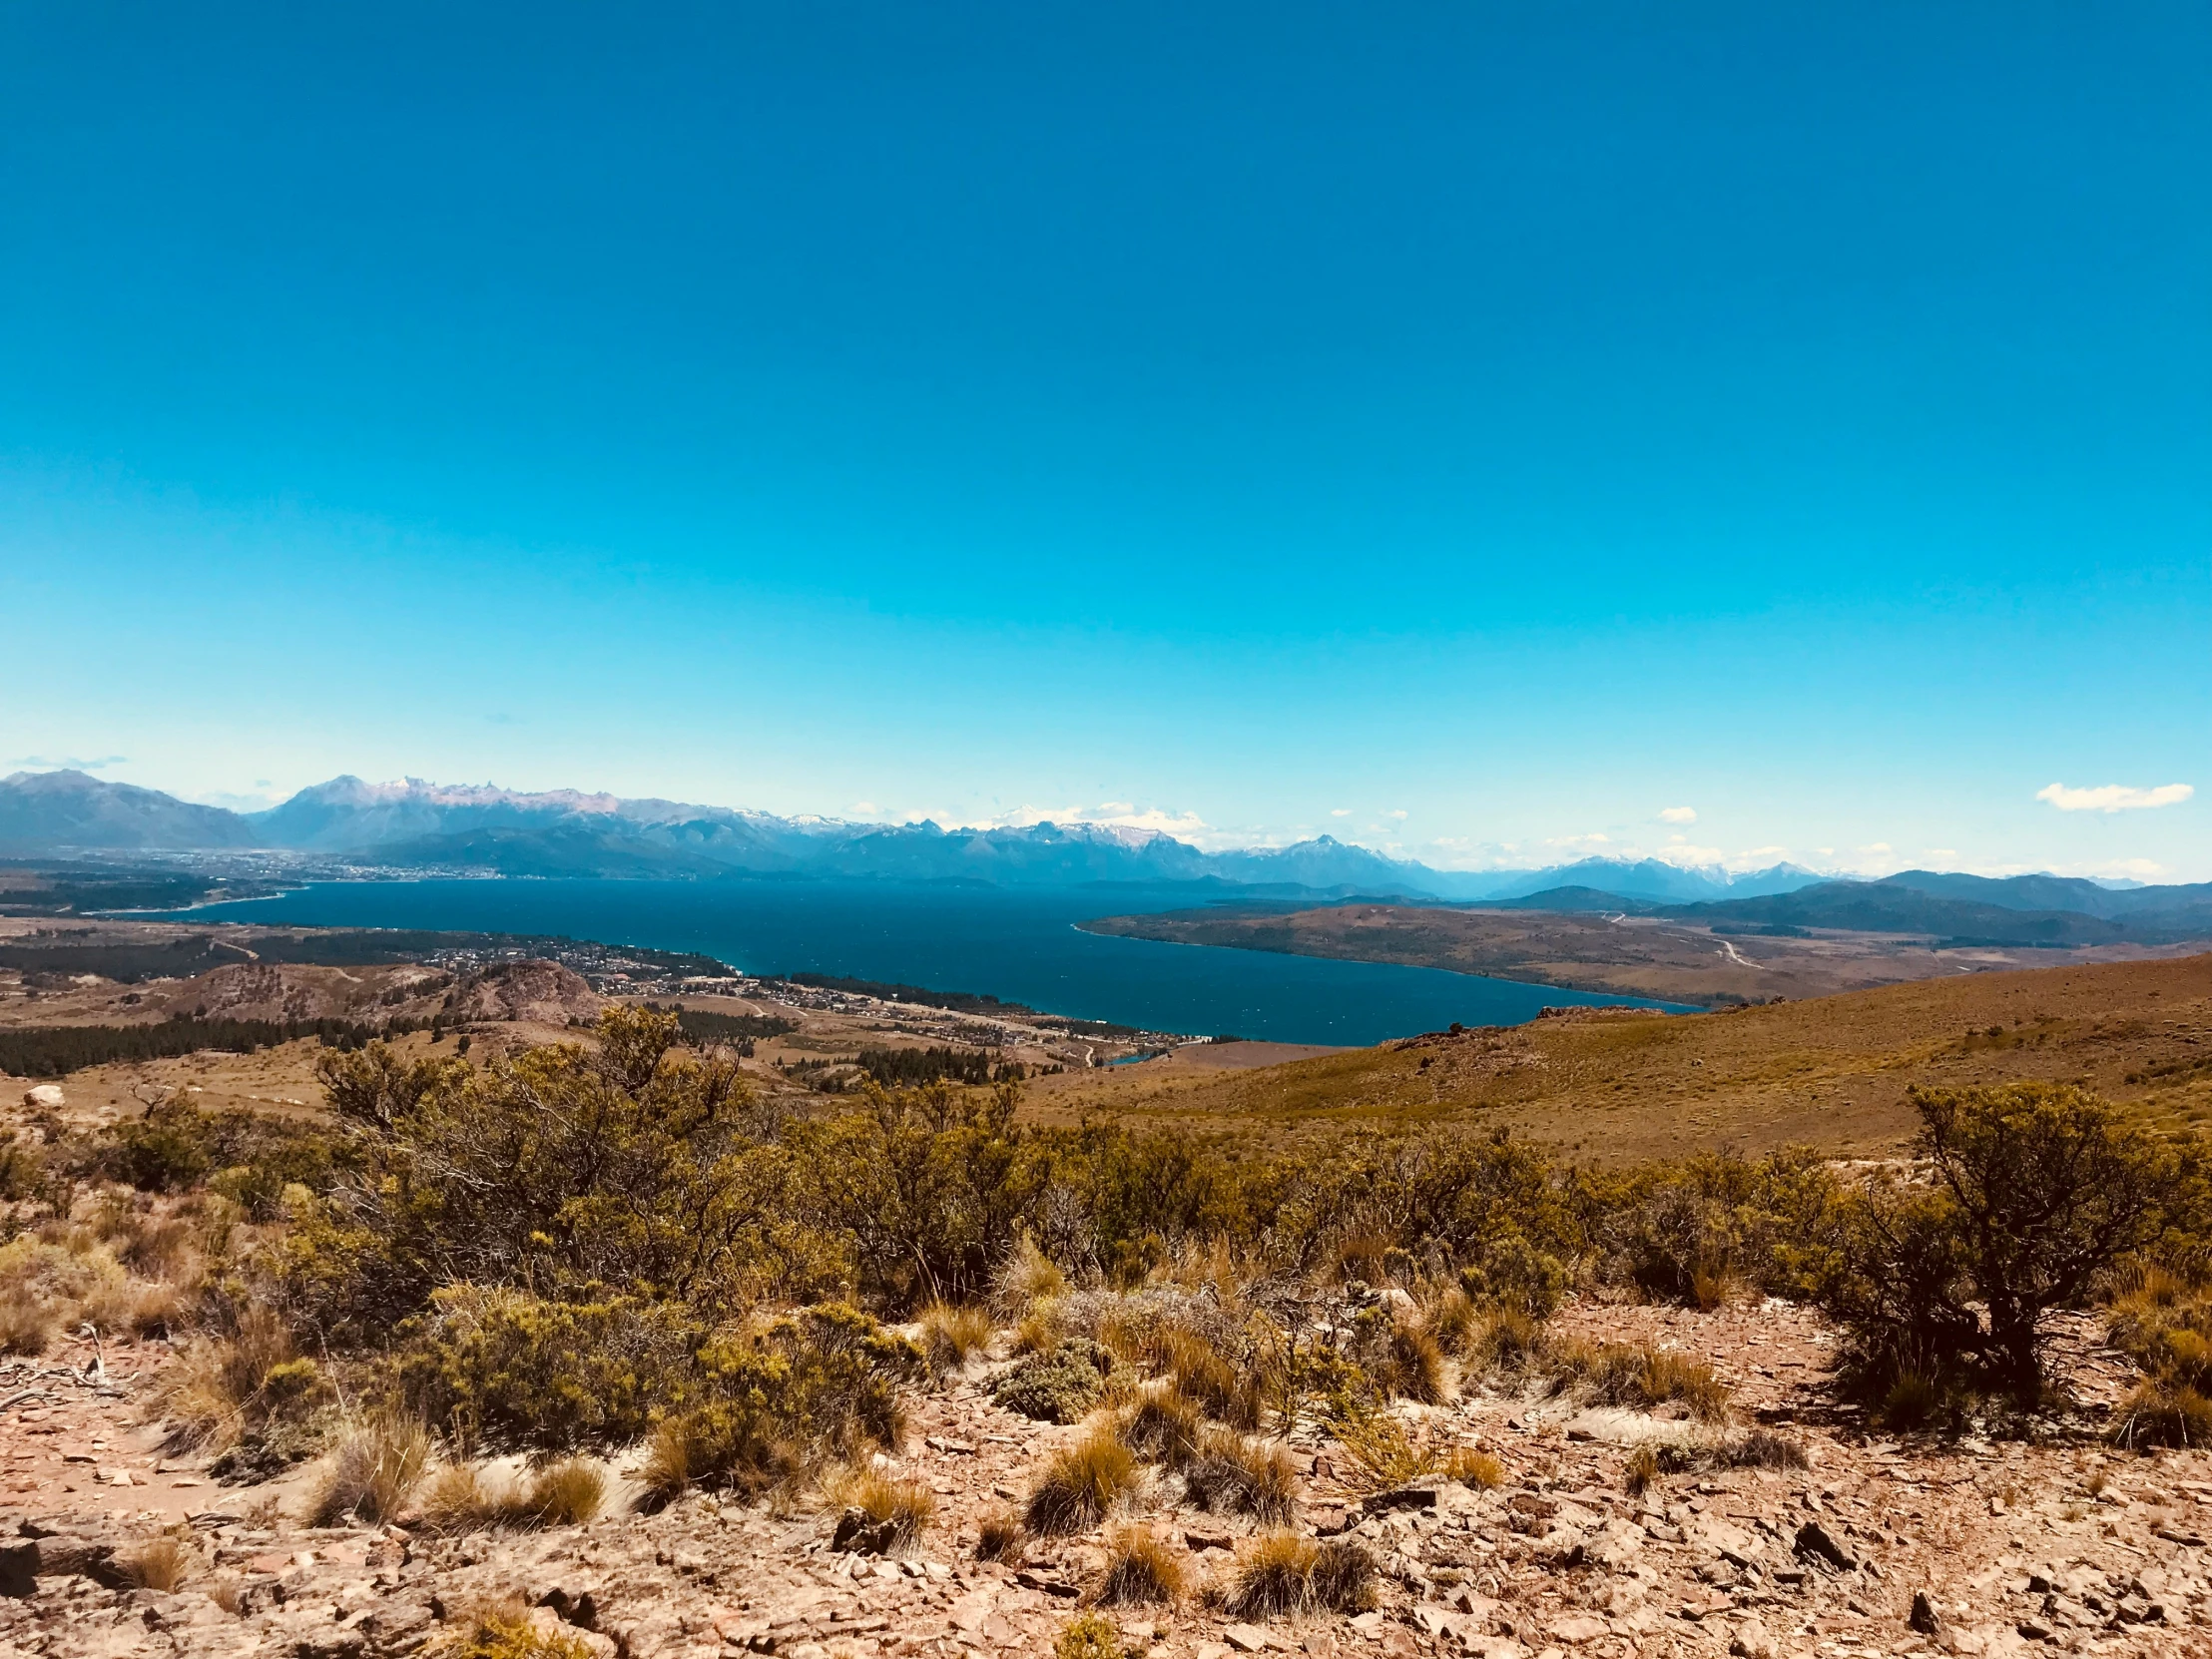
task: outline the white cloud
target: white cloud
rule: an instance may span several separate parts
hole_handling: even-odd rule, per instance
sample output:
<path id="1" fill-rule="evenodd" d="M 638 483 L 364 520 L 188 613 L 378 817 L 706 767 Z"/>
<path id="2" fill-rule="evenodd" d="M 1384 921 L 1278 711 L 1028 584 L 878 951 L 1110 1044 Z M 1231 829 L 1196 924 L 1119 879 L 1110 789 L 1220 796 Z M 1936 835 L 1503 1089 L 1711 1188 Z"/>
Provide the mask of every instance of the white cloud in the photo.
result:
<path id="1" fill-rule="evenodd" d="M 1684 867 L 1704 867 L 1725 863 L 1728 857 L 1721 848 L 1693 845 L 1678 837 L 1658 850 L 1655 856 L 1666 863 Z"/>
<path id="2" fill-rule="evenodd" d="M 2146 789 L 2114 785 L 2077 789 L 2055 782 L 2036 793 L 2035 799 L 2047 802 L 2062 812 L 2094 811 L 2110 814 L 2132 810 L 2156 809 L 2186 802 L 2194 796 L 2193 786 L 2183 784 L 2172 784 Z"/>
<path id="3" fill-rule="evenodd" d="M 1353 809 L 1335 809 L 1331 811 L 1331 816 L 1335 818 L 1344 818 L 1352 816 Z"/>
<path id="4" fill-rule="evenodd" d="M 1388 818 L 1397 821 L 1404 821 L 1410 816 L 1406 810 L 1391 810 L 1384 815 Z"/>
<path id="5" fill-rule="evenodd" d="M 1696 823 L 1698 815 L 1694 808 L 1686 806 L 1664 808 L 1658 816 L 1663 823 L 1686 825 Z"/>

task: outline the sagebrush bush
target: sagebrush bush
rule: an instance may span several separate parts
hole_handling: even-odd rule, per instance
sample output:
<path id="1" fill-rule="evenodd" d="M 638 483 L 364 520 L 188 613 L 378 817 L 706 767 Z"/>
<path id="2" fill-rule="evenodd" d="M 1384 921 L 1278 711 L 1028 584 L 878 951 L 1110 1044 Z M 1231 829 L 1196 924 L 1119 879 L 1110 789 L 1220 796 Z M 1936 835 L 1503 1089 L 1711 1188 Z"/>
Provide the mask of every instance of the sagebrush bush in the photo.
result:
<path id="1" fill-rule="evenodd" d="M 1136 1470 L 1133 1456 L 1108 1429 L 1097 1429 L 1050 1457 L 1026 1504 L 1024 1520 L 1027 1530 L 1044 1536 L 1086 1531 L 1102 1523 L 1134 1482 Z"/>
<path id="2" fill-rule="evenodd" d="M 1038 1420 L 1072 1424 L 1087 1415 L 1099 1404 L 1106 1379 L 1115 1366 L 1112 1354 L 1105 1347 L 1087 1338 L 1069 1338 L 1020 1362 L 992 1385 L 992 1397 L 1002 1406 Z"/>
<path id="3" fill-rule="evenodd" d="M 1119 1630 L 1111 1620 L 1095 1612 L 1086 1612 L 1077 1615 L 1065 1626 L 1056 1640 L 1053 1652 L 1056 1659 L 1131 1659 L 1132 1651 L 1123 1641 Z"/>

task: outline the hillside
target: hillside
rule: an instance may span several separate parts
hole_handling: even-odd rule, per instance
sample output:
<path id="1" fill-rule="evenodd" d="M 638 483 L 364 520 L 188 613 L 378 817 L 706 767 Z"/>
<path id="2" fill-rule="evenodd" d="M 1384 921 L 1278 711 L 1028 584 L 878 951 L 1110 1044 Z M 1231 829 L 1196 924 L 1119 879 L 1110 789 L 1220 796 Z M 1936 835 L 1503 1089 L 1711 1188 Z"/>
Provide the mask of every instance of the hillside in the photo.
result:
<path id="1" fill-rule="evenodd" d="M 1523 900 L 1460 907 L 1364 903 L 1311 906 L 1218 903 L 1201 909 L 1099 918 L 1082 924 L 1089 931 L 1122 936 L 1438 968 L 1615 995 L 1710 1007 L 1818 996 L 1894 983 L 2065 962 L 2085 963 L 2189 952 L 2189 942 L 2143 944 L 2128 939 L 2123 925 L 2080 915 L 2064 918 L 2096 941 L 2064 949 L 2046 948 L 2038 937 L 2014 942 L 1945 940 L 1925 929 L 1930 906 L 1974 913 L 1988 933 L 2004 931 L 1986 918 L 2017 919 L 2013 933 L 2050 931 L 2042 914 L 1968 905 L 1878 885 L 1839 884 L 1852 904 L 1869 893 L 1862 909 L 1841 904 L 1793 910 L 1798 894 L 1729 904 L 1658 908 L 1579 888 L 1554 889 Z M 1818 934 L 1775 917 L 1811 914 L 1829 918 Z M 1852 930 L 1846 919 L 1877 927 L 1886 914 L 1899 923 L 1878 931 Z M 2212 924 L 2194 937 L 2212 937 Z"/>
<path id="2" fill-rule="evenodd" d="M 1700 1016 L 1659 1016 L 1616 1010 L 1565 1010 L 1525 1026 L 1436 1034 L 1255 1071 L 1171 1076 L 1142 1065 L 1112 1075 L 1048 1079 L 1037 1088 L 1038 1109 L 1049 1115 L 1104 1111 L 1275 1138 L 1351 1123 L 1382 1124 L 1472 1118 L 1608 1163 L 1705 1149 L 1760 1150 L 1801 1143 L 1842 1155 L 1882 1154 L 1903 1145 L 1913 1128 L 1907 1088 L 2041 1079 L 2076 1080 L 2169 1125 L 2212 1119 L 2212 953 L 2176 958 L 1967 975 Z"/>

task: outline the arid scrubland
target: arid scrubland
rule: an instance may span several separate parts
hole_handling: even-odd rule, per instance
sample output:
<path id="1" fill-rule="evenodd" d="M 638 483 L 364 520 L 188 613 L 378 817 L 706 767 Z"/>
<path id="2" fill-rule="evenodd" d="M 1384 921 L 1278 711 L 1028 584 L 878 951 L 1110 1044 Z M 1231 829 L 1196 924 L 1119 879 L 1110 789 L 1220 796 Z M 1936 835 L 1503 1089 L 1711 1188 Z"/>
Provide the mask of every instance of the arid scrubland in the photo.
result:
<path id="1" fill-rule="evenodd" d="M 1283 1145 L 1137 1120 L 1027 1121 L 1017 1087 L 876 1090 L 799 1111 L 755 1092 L 734 1056 L 683 1041 L 674 1018 L 625 1006 L 576 1039 L 478 1062 L 375 1045 L 323 1054 L 326 1113 L 270 1118 L 168 1103 L 99 1132 L 22 1119 L 0 1165 L 12 1236 L 0 1252 L 0 1488 L 15 1532 L 0 1559 L 0 1642 L 27 1652 L 544 1655 L 698 1653 L 1689 1652 L 2190 1650 L 2212 1631 L 2202 1527 L 2212 1413 L 2212 1194 L 2195 1134 L 2050 1078 L 1917 1089 L 1911 1157 L 1843 1164 L 1806 1150 L 1589 1167 L 1478 1121 L 1355 1122 Z"/>

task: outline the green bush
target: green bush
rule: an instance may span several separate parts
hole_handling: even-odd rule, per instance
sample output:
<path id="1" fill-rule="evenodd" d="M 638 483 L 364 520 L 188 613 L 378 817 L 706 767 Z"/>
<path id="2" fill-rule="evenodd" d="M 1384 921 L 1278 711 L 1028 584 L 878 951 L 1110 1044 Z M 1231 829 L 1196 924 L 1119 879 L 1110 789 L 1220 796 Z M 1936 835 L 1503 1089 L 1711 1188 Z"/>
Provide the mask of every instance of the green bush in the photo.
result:
<path id="1" fill-rule="evenodd" d="M 1103 1393 L 1104 1382 L 1115 1366 L 1111 1352 L 1087 1338 L 1069 1338 L 1045 1352 L 1028 1357 L 993 1384 L 992 1397 L 1002 1406 L 1039 1420 L 1057 1423 L 1075 1423 L 1096 1407 Z"/>
<path id="2" fill-rule="evenodd" d="M 1849 1334 L 1846 1374 L 1866 1398 L 1885 1399 L 1911 1378 L 1914 1397 L 1963 1388 L 2000 1392 L 2025 1405 L 2040 1400 L 2043 1384 L 2039 1324 L 2051 1310 L 2081 1306 L 2118 1260 L 2161 1236 L 2184 1192 L 2182 1163 L 2172 1150 L 2123 1125 L 2107 1103 L 2068 1085 L 2025 1083 L 2001 1087 L 1913 1092 L 1924 1125 L 1916 1148 L 1929 1166 L 1927 1185 L 1882 1184 L 1866 1189 L 1844 1207 L 1843 1250 L 1823 1289 L 1823 1301 Z"/>

